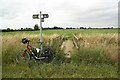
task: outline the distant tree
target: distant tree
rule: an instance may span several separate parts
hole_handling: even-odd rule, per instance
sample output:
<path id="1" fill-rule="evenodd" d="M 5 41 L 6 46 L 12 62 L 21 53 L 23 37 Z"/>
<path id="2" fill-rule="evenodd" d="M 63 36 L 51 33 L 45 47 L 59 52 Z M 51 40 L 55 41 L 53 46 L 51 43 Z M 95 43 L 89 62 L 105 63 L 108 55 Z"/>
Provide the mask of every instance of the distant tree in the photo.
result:
<path id="1" fill-rule="evenodd" d="M 33 29 L 31 28 L 25 28 L 24 31 L 33 31 Z"/>
<path id="2" fill-rule="evenodd" d="M 113 29 L 113 27 L 110 28 Z"/>
<path id="3" fill-rule="evenodd" d="M 69 29 L 67 26 L 66 29 Z"/>
<path id="4" fill-rule="evenodd" d="M 65 29 L 74 29 L 72 27 L 68 27 Z"/>
<path id="5" fill-rule="evenodd" d="M 64 28 L 60 27 L 55 26 L 51 29 L 62 29 Z"/>
<path id="6" fill-rule="evenodd" d="M 88 29 L 92 29 L 90 26 Z"/>
<path id="7" fill-rule="evenodd" d="M 8 32 L 12 29 L 9 28 L 7 28 L 7 32 Z"/>
<path id="8" fill-rule="evenodd" d="M 53 29 L 60 29 L 60 27 L 54 26 Z"/>
<path id="9" fill-rule="evenodd" d="M 38 24 L 35 24 L 34 29 L 35 30 L 39 30 L 39 28 Z"/>
<path id="10" fill-rule="evenodd" d="M 23 28 L 21 28 L 21 31 L 23 31 Z"/>
<path id="11" fill-rule="evenodd" d="M 52 28 L 47 27 L 45 28 L 42 29 L 44 30 L 50 30 Z"/>
<path id="12" fill-rule="evenodd" d="M 80 27 L 80 29 L 84 29 L 84 27 Z"/>

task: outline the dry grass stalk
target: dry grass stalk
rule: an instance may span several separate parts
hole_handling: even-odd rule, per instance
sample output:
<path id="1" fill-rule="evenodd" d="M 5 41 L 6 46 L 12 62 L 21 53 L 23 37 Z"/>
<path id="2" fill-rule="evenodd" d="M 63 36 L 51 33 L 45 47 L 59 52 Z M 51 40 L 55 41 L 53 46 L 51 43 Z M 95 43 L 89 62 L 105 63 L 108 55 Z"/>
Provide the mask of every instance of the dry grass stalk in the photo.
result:
<path id="1" fill-rule="evenodd" d="M 96 47 L 100 48 L 100 46 L 105 53 L 107 57 L 113 60 L 117 60 L 118 58 L 118 34 L 117 33 L 115 34 L 97 34 L 93 35 L 95 34 L 89 35 L 85 35 L 79 34 L 78 37 L 80 40 L 79 41 L 81 45 L 84 45 L 84 47 L 91 48 L 98 48 Z M 83 39 L 80 39 L 81 38 Z"/>

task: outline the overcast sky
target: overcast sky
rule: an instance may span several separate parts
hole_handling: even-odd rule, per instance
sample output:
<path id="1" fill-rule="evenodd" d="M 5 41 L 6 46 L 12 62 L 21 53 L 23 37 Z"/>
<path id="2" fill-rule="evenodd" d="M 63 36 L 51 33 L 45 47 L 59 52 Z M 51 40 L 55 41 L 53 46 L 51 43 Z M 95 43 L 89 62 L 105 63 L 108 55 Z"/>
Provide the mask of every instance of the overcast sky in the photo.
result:
<path id="1" fill-rule="evenodd" d="M 10 28 L 14 29 L 30 27 L 32 29 L 35 24 L 39 24 L 39 20 L 37 19 L 32 19 L 32 15 L 35 14 L 39 14 L 40 11 L 42 11 L 42 13 L 46 13 L 49 14 L 49 18 L 45 19 L 45 22 L 43 23 L 43 27 L 52 27 L 56 26 L 63 27 L 78 27 L 82 26 L 89 27 L 103 27 L 107 26 L 117 27 L 118 25 L 118 4 L 119 0 L 0 0 L 0 29 Z"/>

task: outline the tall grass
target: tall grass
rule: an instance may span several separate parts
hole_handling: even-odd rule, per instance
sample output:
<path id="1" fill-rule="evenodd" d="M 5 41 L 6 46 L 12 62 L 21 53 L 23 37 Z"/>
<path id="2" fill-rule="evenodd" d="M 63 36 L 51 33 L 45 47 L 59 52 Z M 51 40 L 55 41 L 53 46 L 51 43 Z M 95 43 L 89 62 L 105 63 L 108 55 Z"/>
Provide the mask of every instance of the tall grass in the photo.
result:
<path id="1" fill-rule="evenodd" d="M 103 53 L 105 57 L 110 59 L 114 61 L 117 61 L 118 59 L 118 34 L 117 33 L 115 34 L 116 33 L 112 34 L 114 33 L 111 33 L 107 34 L 99 34 L 93 35 L 95 34 L 89 35 L 80 35 L 82 34 L 78 35 L 79 41 L 77 41 L 81 44 L 79 44 L 81 49 L 82 47 L 85 48 L 92 49 L 96 50 L 96 49 L 100 51 L 102 55 Z"/>
<path id="2" fill-rule="evenodd" d="M 116 64 L 113 64 L 117 62 L 117 54 L 117 42 L 116 35 L 117 37 L 116 33 L 115 36 L 111 38 L 111 35 L 107 36 L 109 34 L 101 36 L 99 34 L 98 36 L 92 35 L 86 35 L 85 37 L 85 34 L 79 35 L 77 36 L 82 38 L 82 40 L 80 40 L 79 49 L 74 49 L 74 51 L 71 56 L 71 58 L 67 59 L 64 55 L 64 51 L 60 49 L 63 42 L 59 36 L 61 36 L 59 34 L 51 35 L 43 35 L 44 45 L 44 47 L 49 47 L 53 50 L 55 55 L 53 60 L 51 63 L 45 64 L 47 63 L 39 64 L 39 65 L 36 63 L 31 63 L 31 67 L 26 64 L 16 64 L 15 57 L 16 59 L 16 53 L 17 53 L 22 50 L 27 46 L 21 43 L 21 39 L 27 36 L 31 41 L 31 44 L 36 47 L 37 47 L 41 46 L 36 42 L 39 42 L 39 35 L 35 34 L 29 35 L 31 34 L 20 34 L 22 35 L 17 34 L 15 35 L 4 35 L 3 38 L 2 44 L 3 44 L 2 48 L 3 68 L 3 75 L 1 76 L 8 78 L 14 77 L 15 78 L 61 78 L 65 77 L 70 78 L 93 78 L 97 77 L 98 78 L 106 78 L 104 77 L 112 78 L 112 77 L 116 78 L 117 76 L 117 68 L 118 68 Z M 110 50 L 112 52 L 109 52 L 109 48 Z M 115 57 L 114 58 L 112 57 L 111 56 L 111 55 Z M 114 55 L 113 53 L 114 51 Z"/>

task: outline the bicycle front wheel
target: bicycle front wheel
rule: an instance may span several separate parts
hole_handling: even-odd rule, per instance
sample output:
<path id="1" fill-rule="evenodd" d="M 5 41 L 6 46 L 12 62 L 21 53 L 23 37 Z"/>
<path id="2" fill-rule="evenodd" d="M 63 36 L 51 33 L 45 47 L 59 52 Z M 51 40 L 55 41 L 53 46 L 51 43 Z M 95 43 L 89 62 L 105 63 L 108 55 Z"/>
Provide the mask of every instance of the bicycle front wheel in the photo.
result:
<path id="1" fill-rule="evenodd" d="M 17 63 L 22 63 L 23 62 L 28 63 L 30 59 L 30 56 L 28 51 L 27 50 L 26 48 L 25 50 L 18 53 L 17 52 L 16 59 Z"/>

